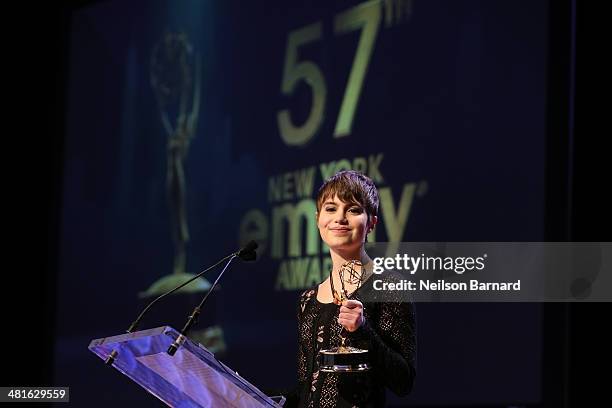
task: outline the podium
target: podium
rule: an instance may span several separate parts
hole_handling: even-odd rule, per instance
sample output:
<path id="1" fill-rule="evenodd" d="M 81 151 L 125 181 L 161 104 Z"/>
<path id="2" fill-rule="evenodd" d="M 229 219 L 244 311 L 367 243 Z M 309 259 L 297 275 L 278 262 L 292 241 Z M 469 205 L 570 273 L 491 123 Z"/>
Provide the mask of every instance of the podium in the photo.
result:
<path id="1" fill-rule="evenodd" d="M 179 337 L 179 333 L 169 325 L 125 334 L 92 340 L 88 348 L 105 362 L 112 352 L 115 356 L 113 366 L 166 404 L 173 407 L 229 407 L 248 408 L 263 407 L 271 408 L 283 407 L 284 397 L 277 403 L 224 364 L 216 359 L 214 355 L 204 347 L 186 338 L 173 357 L 167 354 L 168 347 Z"/>

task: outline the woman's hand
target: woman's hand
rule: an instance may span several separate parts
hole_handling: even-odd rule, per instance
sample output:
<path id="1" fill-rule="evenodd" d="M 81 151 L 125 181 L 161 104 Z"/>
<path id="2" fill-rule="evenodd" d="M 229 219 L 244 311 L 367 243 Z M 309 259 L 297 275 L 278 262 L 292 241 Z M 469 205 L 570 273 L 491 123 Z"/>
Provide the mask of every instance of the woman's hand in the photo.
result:
<path id="1" fill-rule="evenodd" d="M 364 309 L 363 305 L 360 301 L 356 300 L 344 300 L 341 305 L 338 319 L 338 323 L 344 327 L 347 331 L 352 332 L 356 331 L 357 329 L 365 323 L 365 318 L 363 314 Z"/>

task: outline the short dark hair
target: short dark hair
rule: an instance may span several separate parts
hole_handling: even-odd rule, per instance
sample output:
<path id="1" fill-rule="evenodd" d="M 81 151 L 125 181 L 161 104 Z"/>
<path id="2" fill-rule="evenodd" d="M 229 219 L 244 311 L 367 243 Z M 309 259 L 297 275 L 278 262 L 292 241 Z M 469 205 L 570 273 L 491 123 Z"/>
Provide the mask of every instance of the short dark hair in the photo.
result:
<path id="1" fill-rule="evenodd" d="M 316 205 L 319 213 L 325 200 L 336 195 L 344 202 L 348 203 L 353 202 L 359 204 L 365 209 L 369 219 L 370 216 L 376 216 L 378 212 L 379 202 L 379 195 L 376 187 L 373 181 L 365 175 L 357 171 L 351 170 L 344 170 L 337 173 L 325 181 L 318 191 Z"/>

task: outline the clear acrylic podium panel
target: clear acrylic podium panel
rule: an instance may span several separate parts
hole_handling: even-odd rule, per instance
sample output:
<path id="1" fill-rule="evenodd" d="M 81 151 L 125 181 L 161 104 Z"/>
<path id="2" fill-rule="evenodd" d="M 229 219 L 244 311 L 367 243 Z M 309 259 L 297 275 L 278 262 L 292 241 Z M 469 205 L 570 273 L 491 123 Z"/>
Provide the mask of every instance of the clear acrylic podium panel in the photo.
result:
<path id="1" fill-rule="evenodd" d="M 132 333 L 92 340 L 88 348 L 104 361 L 115 349 L 118 353 L 112 365 L 117 369 L 168 405 L 174 407 L 282 407 L 271 399 L 224 364 L 218 361 L 211 352 L 202 346 L 186 339 L 174 356 L 167 355 L 167 349 L 180 334 L 171 327 L 165 326 Z"/>

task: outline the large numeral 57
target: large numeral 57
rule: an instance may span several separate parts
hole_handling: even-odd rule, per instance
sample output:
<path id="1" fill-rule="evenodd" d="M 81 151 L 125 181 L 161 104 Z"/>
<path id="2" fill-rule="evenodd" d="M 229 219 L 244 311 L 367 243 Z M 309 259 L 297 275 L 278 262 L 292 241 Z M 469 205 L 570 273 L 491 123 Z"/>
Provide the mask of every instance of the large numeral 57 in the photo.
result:
<path id="1" fill-rule="evenodd" d="M 292 122 L 289 110 L 285 109 L 278 112 L 277 119 L 281 137 L 287 145 L 300 146 L 306 144 L 315 135 L 322 123 L 326 100 L 326 85 L 323 74 L 316 64 L 310 61 L 298 62 L 298 47 L 320 39 L 322 35 L 322 23 L 318 22 L 290 32 L 287 42 L 287 49 L 281 85 L 281 93 L 290 97 L 300 80 L 304 80 L 312 89 L 312 105 L 308 118 L 301 126 L 297 126 Z M 381 18 L 380 0 L 373 0 L 354 7 L 337 15 L 334 21 L 334 33 L 339 34 L 362 28 L 362 31 L 340 109 L 334 132 L 334 137 L 346 136 L 350 134 L 358 101 L 371 56 Z"/>

